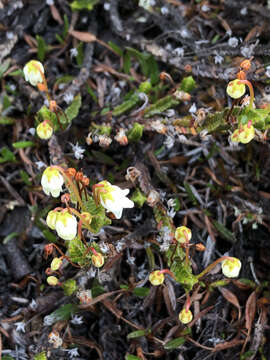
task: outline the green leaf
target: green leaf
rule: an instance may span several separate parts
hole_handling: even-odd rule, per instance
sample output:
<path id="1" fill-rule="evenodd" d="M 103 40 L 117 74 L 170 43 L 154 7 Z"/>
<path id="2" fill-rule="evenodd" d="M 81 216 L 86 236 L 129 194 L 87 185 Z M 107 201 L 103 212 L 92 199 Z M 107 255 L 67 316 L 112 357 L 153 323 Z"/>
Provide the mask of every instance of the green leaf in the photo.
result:
<path id="1" fill-rule="evenodd" d="M 115 107 L 112 113 L 113 116 L 117 116 L 121 115 L 126 112 L 130 110 L 134 107 L 141 101 L 139 96 L 137 93 L 130 95 L 129 99 L 125 101 L 121 104 Z"/>
<path id="2" fill-rule="evenodd" d="M 180 90 L 185 92 L 189 93 L 195 89 L 196 85 L 196 83 L 192 76 L 188 76 L 188 77 L 183 78 L 180 85 Z"/>
<path id="3" fill-rule="evenodd" d="M 138 357 L 130 354 L 128 354 L 125 356 L 125 360 L 140 360 L 142 359 Z"/>
<path id="4" fill-rule="evenodd" d="M 9 355 L 4 355 L 2 358 L 2 360 L 14 360 L 14 358 Z"/>
<path id="5" fill-rule="evenodd" d="M 103 286 L 102 286 L 95 278 L 94 283 L 91 289 L 91 293 L 93 298 L 94 298 L 103 294 L 106 292 Z"/>
<path id="6" fill-rule="evenodd" d="M 10 125 L 14 124 L 15 120 L 15 119 L 8 117 L 4 116 L 0 116 L 0 124 L 3 125 Z"/>
<path id="7" fill-rule="evenodd" d="M 87 10 L 91 11 L 94 7 L 97 3 L 98 5 L 99 0 L 75 0 L 70 4 L 72 11 L 83 10 Z"/>
<path id="8" fill-rule="evenodd" d="M 198 203 L 196 198 L 192 191 L 192 190 L 190 186 L 187 182 L 185 182 L 183 183 L 188 196 L 188 197 L 192 203 L 193 206 L 196 206 Z"/>
<path id="9" fill-rule="evenodd" d="M 227 240 L 232 243 L 235 243 L 236 241 L 236 239 L 233 233 L 228 229 L 221 223 L 215 220 L 213 220 L 213 224 L 214 226 L 221 236 L 222 237 L 226 240 Z"/>
<path id="10" fill-rule="evenodd" d="M 116 164 L 114 160 L 109 156 L 103 153 L 103 152 L 92 150 L 91 152 L 95 159 L 99 162 L 103 164 L 115 166 Z"/>
<path id="11" fill-rule="evenodd" d="M 156 103 L 149 106 L 144 110 L 144 117 L 147 118 L 148 118 L 161 113 L 167 110 L 168 109 L 173 107 L 179 104 L 180 102 L 181 101 L 175 98 L 171 95 L 168 95 L 158 100 Z"/>
<path id="12" fill-rule="evenodd" d="M 164 347 L 166 350 L 170 350 L 178 348 L 184 344 L 186 340 L 184 339 L 186 338 L 180 337 L 178 338 L 174 338 L 176 339 L 171 340 L 164 345 Z"/>
<path id="13" fill-rule="evenodd" d="M 94 101 L 95 102 L 97 103 L 98 101 L 97 97 L 93 89 L 87 84 L 86 83 L 86 87 L 87 91 L 91 97 Z"/>
<path id="14" fill-rule="evenodd" d="M 64 27 L 62 35 L 64 39 L 65 39 L 68 33 L 69 27 L 69 22 L 68 18 L 66 14 L 64 14 Z"/>
<path id="15" fill-rule="evenodd" d="M 108 44 L 115 52 L 116 53 L 121 57 L 123 56 L 123 50 L 117 45 L 111 41 L 109 41 Z"/>
<path id="16" fill-rule="evenodd" d="M 103 226 L 111 224 L 111 220 L 106 216 L 105 210 L 101 204 L 97 206 L 93 198 L 89 196 L 88 200 L 83 199 L 83 207 L 84 211 L 88 212 L 93 216 L 90 224 L 90 228 L 93 233 L 98 233 Z"/>
<path id="17" fill-rule="evenodd" d="M 16 158 L 14 154 L 6 147 L 5 147 L 0 150 L 0 163 L 11 162 L 15 162 L 16 160 Z"/>
<path id="18" fill-rule="evenodd" d="M 147 199 L 147 197 L 141 192 L 139 188 L 138 187 L 132 195 L 131 199 L 134 203 L 140 207 L 142 207 L 145 202 Z"/>
<path id="19" fill-rule="evenodd" d="M 71 104 L 65 111 L 65 113 L 69 123 L 78 115 L 80 107 L 81 107 L 81 96 L 79 93 L 74 99 Z M 65 118 L 65 120 L 64 123 L 66 120 Z"/>
<path id="20" fill-rule="evenodd" d="M 84 46 L 83 42 L 79 42 L 78 47 L 77 45 L 77 49 L 76 47 L 78 53 L 76 57 L 76 61 L 78 66 L 82 66 L 84 58 Z"/>
<path id="21" fill-rule="evenodd" d="M 63 291 L 64 289 L 64 294 L 67 296 L 71 296 L 77 289 L 77 285 L 75 280 L 73 279 L 69 279 L 65 281 L 62 285 Z"/>
<path id="22" fill-rule="evenodd" d="M 131 339 L 141 337 L 147 335 L 152 331 L 149 330 L 136 330 L 138 331 L 134 331 L 128 334 L 127 337 L 129 339 Z"/>
<path id="23" fill-rule="evenodd" d="M 49 243 L 57 243 L 58 241 L 56 235 L 49 230 L 48 229 L 44 229 L 42 232 L 44 236 Z"/>
<path id="24" fill-rule="evenodd" d="M 134 288 L 133 293 L 136 296 L 141 297 L 145 297 L 149 294 L 150 290 L 149 288 L 145 287 L 137 287 L 139 288 Z"/>
<path id="25" fill-rule="evenodd" d="M 11 145 L 16 149 L 26 148 L 35 146 L 35 143 L 31 141 L 18 141 L 20 142 L 16 142 Z"/>
<path id="26" fill-rule="evenodd" d="M 1 65 L 0 63 L 0 79 L 1 79 L 3 75 L 8 69 L 10 65 L 11 59 L 9 59 L 5 60 Z"/>
<path id="27" fill-rule="evenodd" d="M 128 135 L 128 140 L 131 142 L 138 142 L 141 138 L 143 134 L 143 132 L 144 126 L 136 122 L 135 122 L 132 129 L 128 132 L 127 137 Z"/>
<path id="28" fill-rule="evenodd" d="M 19 173 L 21 178 L 26 185 L 31 186 L 32 184 L 31 180 L 30 182 L 30 178 L 29 176 L 24 170 L 20 170 L 20 172 Z"/>
<path id="29" fill-rule="evenodd" d="M 91 252 L 87 252 L 87 248 L 81 240 L 77 237 L 73 238 L 75 239 L 69 241 L 68 244 L 68 250 L 69 256 L 71 261 L 83 267 L 91 264 Z"/>
<path id="30" fill-rule="evenodd" d="M 9 234 L 2 240 L 3 245 L 4 244 L 6 244 L 11 240 L 19 235 L 20 235 L 20 234 L 16 232 L 13 232 Z"/>
<path id="31" fill-rule="evenodd" d="M 54 86 L 59 86 L 61 84 L 66 84 L 70 82 L 74 79 L 74 76 L 68 75 L 64 75 L 58 78 L 57 79 L 54 84 Z"/>
<path id="32" fill-rule="evenodd" d="M 130 73 L 131 63 L 131 55 L 127 52 L 125 52 L 123 58 L 123 69 L 126 74 L 129 74 Z"/>
<path id="33" fill-rule="evenodd" d="M 73 314 L 77 311 L 77 305 L 71 304 L 68 304 L 60 306 L 57 310 L 56 310 L 50 314 L 50 316 L 53 320 L 53 323 L 64 320 L 69 320 Z"/>
<path id="34" fill-rule="evenodd" d="M 47 360 L 47 357 L 45 351 L 42 352 L 38 354 L 34 355 L 34 360 Z"/>
<path id="35" fill-rule="evenodd" d="M 42 36 L 36 35 L 36 36 L 38 51 L 37 55 L 39 60 L 42 62 L 44 61 L 47 50 L 47 46 L 45 41 Z"/>

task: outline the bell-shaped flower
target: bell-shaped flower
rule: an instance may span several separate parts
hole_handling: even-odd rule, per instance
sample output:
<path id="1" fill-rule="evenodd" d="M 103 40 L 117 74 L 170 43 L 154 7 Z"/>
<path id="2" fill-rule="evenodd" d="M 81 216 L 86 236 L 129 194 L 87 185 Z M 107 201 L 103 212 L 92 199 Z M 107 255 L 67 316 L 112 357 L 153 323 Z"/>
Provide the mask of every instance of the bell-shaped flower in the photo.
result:
<path id="1" fill-rule="evenodd" d="M 254 127 L 251 122 L 250 120 L 248 123 L 249 124 L 242 125 L 237 129 L 234 132 L 231 136 L 231 140 L 234 142 L 240 142 L 244 144 L 249 143 L 255 136 L 255 131 Z"/>
<path id="2" fill-rule="evenodd" d="M 157 286 L 161 285 L 164 281 L 165 277 L 163 273 L 159 270 L 158 270 L 151 272 L 149 276 L 149 280 L 152 285 Z"/>
<path id="3" fill-rule="evenodd" d="M 31 85 L 35 86 L 39 83 L 43 83 L 43 78 L 42 74 L 44 74 L 44 68 L 41 62 L 35 60 L 31 60 L 24 66 L 23 70 L 25 78 L 25 80 L 30 82 L 32 84 Z"/>
<path id="4" fill-rule="evenodd" d="M 61 191 L 62 191 L 62 187 L 64 183 L 64 179 L 60 172 L 55 168 L 51 167 L 47 167 L 43 173 L 41 180 L 41 184 L 46 195 L 50 196 L 51 195 L 54 197 L 58 197 Z"/>
<path id="5" fill-rule="evenodd" d="M 229 83 L 227 86 L 226 91 L 229 96 L 235 99 L 237 99 L 241 97 L 245 94 L 246 88 L 245 84 L 241 83 L 238 78 L 234 80 L 229 82 Z"/>
<path id="6" fill-rule="evenodd" d="M 55 226 L 57 217 L 59 213 L 58 211 L 51 210 L 47 215 L 46 222 L 49 228 L 53 230 L 55 230 Z"/>
<path id="7" fill-rule="evenodd" d="M 190 229 L 185 226 L 180 226 L 182 227 L 177 227 L 175 233 L 175 239 L 180 243 L 184 243 L 189 242 L 192 236 L 192 233 Z"/>
<path id="8" fill-rule="evenodd" d="M 66 211 L 62 212 L 60 212 L 57 217 L 55 225 L 55 229 L 59 237 L 60 237 L 65 240 L 72 240 L 76 237 L 77 233 L 77 221 L 75 216 L 71 214 L 70 214 Z"/>
<path id="9" fill-rule="evenodd" d="M 238 277 L 239 274 L 241 269 L 241 261 L 237 258 L 234 257 L 234 258 L 227 259 L 223 261 L 221 266 L 222 268 L 222 272 L 226 277 L 230 278 L 234 278 Z"/>
<path id="10" fill-rule="evenodd" d="M 51 125 L 45 120 L 38 125 L 36 129 L 36 134 L 37 132 L 38 137 L 44 140 L 46 140 L 50 139 L 53 133 L 53 129 Z"/>
<path id="11" fill-rule="evenodd" d="M 116 219 L 120 219 L 122 215 L 123 208 L 133 208 L 135 203 L 125 196 L 129 194 L 129 189 L 125 189 L 123 190 L 117 186 L 111 184 L 107 181 L 103 181 L 99 183 L 94 187 L 94 195 L 95 197 L 107 211 L 112 212 L 116 218 Z"/>
<path id="12" fill-rule="evenodd" d="M 91 256 L 92 263 L 95 267 L 99 268 L 103 266 L 104 264 L 104 257 L 101 253 L 95 252 L 96 253 Z"/>
<path id="13" fill-rule="evenodd" d="M 179 314 L 179 319 L 183 324 L 187 324 L 192 321 L 193 317 L 193 315 L 191 311 L 190 310 L 186 310 L 184 307 Z"/>

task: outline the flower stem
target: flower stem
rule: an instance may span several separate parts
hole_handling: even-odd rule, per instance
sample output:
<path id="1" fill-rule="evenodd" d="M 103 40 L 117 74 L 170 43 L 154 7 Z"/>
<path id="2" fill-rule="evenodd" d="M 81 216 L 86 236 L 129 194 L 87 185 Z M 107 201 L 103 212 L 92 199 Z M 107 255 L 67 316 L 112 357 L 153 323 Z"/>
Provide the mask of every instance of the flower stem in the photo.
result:
<path id="1" fill-rule="evenodd" d="M 246 80 L 239 80 L 238 84 L 244 84 L 248 86 L 250 94 L 250 98 L 248 108 L 251 109 L 252 109 L 254 101 L 255 96 L 254 95 L 254 90 L 252 85 L 250 81 Z"/>
<path id="2" fill-rule="evenodd" d="M 228 256 L 224 256 L 218 259 L 214 262 L 211 264 L 204 270 L 199 274 L 196 277 L 198 280 L 203 277 L 203 276 L 209 272 L 219 263 L 225 260 L 233 260 L 233 258 Z"/>

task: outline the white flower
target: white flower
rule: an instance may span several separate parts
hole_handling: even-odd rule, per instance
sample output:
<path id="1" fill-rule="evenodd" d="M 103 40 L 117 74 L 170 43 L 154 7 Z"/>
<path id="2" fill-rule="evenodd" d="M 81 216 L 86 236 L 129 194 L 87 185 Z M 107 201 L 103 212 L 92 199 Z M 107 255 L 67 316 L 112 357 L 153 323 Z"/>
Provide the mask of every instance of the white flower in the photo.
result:
<path id="1" fill-rule="evenodd" d="M 129 189 L 125 189 L 123 190 L 117 186 L 111 184 L 107 181 L 102 181 L 96 185 L 99 185 L 95 189 L 95 196 L 98 196 L 98 199 L 103 207 L 108 211 L 113 213 L 116 219 L 120 219 L 122 215 L 123 208 L 133 208 L 135 203 L 126 197 L 129 193 Z M 101 189 L 101 191 L 98 190 Z"/>
<path id="2" fill-rule="evenodd" d="M 85 151 L 85 149 L 84 149 L 78 145 L 78 141 L 74 146 L 71 142 L 70 144 L 72 148 L 73 154 L 74 152 L 74 157 L 78 160 L 83 159 L 84 155 L 83 154 Z"/>
<path id="3" fill-rule="evenodd" d="M 71 359 L 74 359 L 72 358 L 76 357 L 80 356 L 78 350 L 78 348 L 74 348 L 72 349 L 67 349 L 63 350 L 66 351 Z"/>
<path id="4" fill-rule="evenodd" d="M 166 6 L 162 6 L 164 7 L 161 7 L 160 12 L 161 10 L 161 14 L 166 16 L 167 14 L 168 16 L 169 10 Z"/>
<path id="5" fill-rule="evenodd" d="M 35 163 L 38 169 L 39 170 L 44 167 L 46 167 L 46 164 L 42 161 L 36 161 Z"/>
<path id="6" fill-rule="evenodd" d="M 72 58 L 77 56 L 78 54 L 78 50 L 75 48 L 71 48 L 70 51 L 70 57 Z"/>
<path id="7" fill-rule="evenodd" d="M 16 325 L 16 331 L 25 333 L 25 323 L 23 322 L 17 322 L 13 325 Z"/>
<path id="8" fill-rule="evenodd" d="M 216 54 L 214 58 L 215 65 L 216 64 L 223 64 L 221 63 L 225 60 L 224 59 L 221 55 L 217 54 Z"/>
<path id="9" fill-rule="evenodd" d="M 83 318 L 82 316 L 74 315 L 71 320 L 70 322 L 74 325 L 79 325 L 83 324 Z"/>
<path id="10" fill-rule="evenodd" d="M 55 224 L 55 229 L 59 237 L 60 237 L 65 240 L 71 240 L 75 238 L 77 234 L 77 222 L 76 217 L 68 213 L 69 212 L 63 211 L 65 212 L 58 213 L 57 218 Z"/>
<path id="11" fill-rule="evenodd" d="M 222 272 L 225 276 L 229 278 L 233 278 L 238 277 L 239 273 L 241 269 L 241 261 L 237 258 L 234 257 L 234 258 L 227 259 L 223 261 L 221 266 L 222 268 Z"/>
<path id="12" fill-rule="evenodd" d="M 31 60 L 24 66 L 23 70 L 25 78 L 25 80 L 30 82 L 32 84 L 31 85 L 35 86 L 39 83 L 43 83 L 43 78 L 42 74 L 44 74 L 44 68 L 41 62 L 35 60 Z"/>
<path id="13" fill-rule="evenodd" d="M 197 107 L 195 103 L 193 103 L 189 110 L 190 113 L 196 113 L 197 109 Z"/>
<path id="14" fill-rule="evenodd" d="M 65 94 L 63 98 L 66 103 L 69 104 L 73 101 L 74 97 L 73 94 L 69 93 L 65 93 Z"/>
<path id="15" fill-rule="evenodd" d="M 238 46 L 239 40 L 235 37 L 231 37 L 228 41 L 228 45 L 233 48 L 236 48 Z"/>
<path id="16" fill-rule="evenodd" d="M 62 191 L 62 187 L 64 183 L 64 179 L 63 177 L 58 170 L 52 167 L 47 167 L 43 173 L 41 180 L 41 184 L 46 195 L 50 196 L 50 194 L 54 197 L 58 197 L 61 191 Z"/>
<path id="17" fill-rule="evenodd" d="M 46 0 L 46 4 L 49 6 L 50 6 L 54 5 L 54 1 L 52 0 Z"/>
<path id="18" fill-rule="evenodd" d="M 109 11 L 110 9 L 110 5 L 111 7 L 110 3 L 106 2 L 104 4 L 104 10 Z"/>

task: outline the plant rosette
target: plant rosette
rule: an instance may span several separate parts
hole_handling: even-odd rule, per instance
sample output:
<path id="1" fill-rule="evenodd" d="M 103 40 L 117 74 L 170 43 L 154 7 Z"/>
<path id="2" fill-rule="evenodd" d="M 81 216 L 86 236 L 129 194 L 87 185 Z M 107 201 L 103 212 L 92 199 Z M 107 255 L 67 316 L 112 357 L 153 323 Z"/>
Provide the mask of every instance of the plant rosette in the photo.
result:
<path id="1" fill-rule="evenodd" d="M 44 69 L 43 65 L 39 61 L 33 60 L 31 60 L 24 66 L 23 71 L 25 78 L 26 81 L 30 82 L 31 85 L 36 86 L 40 83 L 43 83 L 43 78 L 42 74 L 44 74 Z"/>
<path id="2" fill-rule="evenodd" d="M 239 274 L 241 269 L 241 261 L 237 258 L 231 258 L 223 261 L 221 266 L 223 275 L 229 278 L 234 278 L 238 277 Z"/>
<path id="3" fill-rule="evenodd" d="M 53 197 L 57 197 L 59 196 L 61 191 L 62 191 L 62 187 L 64 183 L 64 179 L 60 172 L 56 169 L 52 167 L 47 167 L 43 173 L 41 180 L 41 183 L 44 193 L 49 196 L 52 195 Z"/>
<path id="4" fill-rule="evenodd" d="M 66 211 L 65 211 L 58 213 L 55 224 L 55 229 L 59 237 L 65 240 L 72 240 L 76 237 L 77 233 L 77 221 L 75 216 L 70 214 Z"/>
<path id="5" fill-rule="evenodd" d="M 124 208 L 133 208 L 135 203 L 125 196 L 129 194 L 129 189 L 125 189 L 123 190 L 117 186 L 111 184 L 107 181 L 102 181 L 95 185 L 93 190 L 95 199 L 108 211 L 113 213 L 116 219 L 120 219 Z"/>

